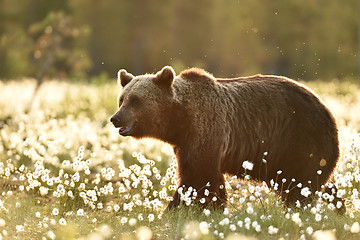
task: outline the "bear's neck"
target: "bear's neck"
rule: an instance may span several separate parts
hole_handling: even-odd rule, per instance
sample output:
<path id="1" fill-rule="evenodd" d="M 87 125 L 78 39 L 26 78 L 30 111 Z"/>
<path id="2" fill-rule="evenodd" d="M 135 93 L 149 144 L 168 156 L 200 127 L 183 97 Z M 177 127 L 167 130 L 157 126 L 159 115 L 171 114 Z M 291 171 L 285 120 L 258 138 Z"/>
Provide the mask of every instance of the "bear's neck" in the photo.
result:
<path id="1" fill-rule="evenodd" d="M 163 127 L 162 136 L 158 136 L 157 138 L 170 144 L 174 146 L 180 147 L 186 142 L 188 138 L 187 136 L 193 132 L 192 125 L 189 120 L 191 119 L 188 115 L 184 108 L 183 108 L 178 105 L 170 107 L 164 112 L 168 117 L 167 121 L 164 123 Z"/>

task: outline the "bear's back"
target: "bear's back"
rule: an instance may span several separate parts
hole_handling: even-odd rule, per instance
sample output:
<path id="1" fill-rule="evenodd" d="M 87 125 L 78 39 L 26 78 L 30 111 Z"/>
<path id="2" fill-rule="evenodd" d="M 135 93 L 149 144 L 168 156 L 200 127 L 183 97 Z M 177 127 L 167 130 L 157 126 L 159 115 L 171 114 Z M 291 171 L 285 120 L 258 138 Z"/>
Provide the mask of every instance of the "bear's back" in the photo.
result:
<path id="1" fill-rule="evenodd" d="M 256 75 L 248 77 L 230 78 L 216 78 L 201 69 L 188 69 L 180 75 L 189 85 L 193 89 L 188 97 L 197 103 L 192 110 L 198 112 L 200 119 L 205 119 L 204 114 L 211 120 L 206 126 L 214 131 L 219 126 L 217 137 L 223 132 L 224 138 L 219 142 L 228 142 L 225 148 L 227 159 L 246 159 L 257 162 L 265 151 L 269 151 L 271 156 L 278 159 L 289 159 L 295 156 L 300 159 L 294 162 L 293 166 L 300 167 L 296 164 L 303 164 L 302 159 L 307 157 L 314 152 L 318 159 L 327 159 L 330 172 L 334 168 L 339 154 L 338 149 L 337 129 L 334 117 L 318 96 L 305 86 L 285 77 L 269 75 Z M 223 170 L 239 169 L 238 165 L 241 161 L 225 161 Z M 279 166 L 273 165 L 275 169 L 271 169 L 271 163 L 268 170 L 276 172 Z M 311 168 L 318 169 L 315 162 Z M 245 149 L 244 144 L 237 144 L 248 142 Z"/>
<path id="2" fill-rule="evenodd" d="M 285 77 L 272 75 L 263 75 L 259 74 L 247 77 L 229 78 L 216 78 L 204 70 L 196 68 L 191 68 L 182 72 L 179 76 L 197 95 L 209 95 L 209 97 L 220 98 L 226 103 L 232 105 L 230 104 L 240 105 L 244 103 L 248 104 L 266 111 L 266 109 L 262 109 L 262 106 L 269 108 L 273 105 L 281 108 L 281 111 L 285 111 L 285 107 L 291 107 L 295 105 L 301 108 L 308 106 L 318 108 L 322 108 L 325 106 L 318 96 L 305 86 L 295 81 Z"/>

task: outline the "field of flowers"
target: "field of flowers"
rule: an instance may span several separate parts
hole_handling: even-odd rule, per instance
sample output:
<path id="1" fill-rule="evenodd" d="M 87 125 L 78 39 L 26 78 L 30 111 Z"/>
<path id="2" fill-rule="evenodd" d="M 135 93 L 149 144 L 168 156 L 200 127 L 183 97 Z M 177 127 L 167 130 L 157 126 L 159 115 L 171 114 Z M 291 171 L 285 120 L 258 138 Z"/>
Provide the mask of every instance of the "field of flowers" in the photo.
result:
<path id="1" fill-rule="evenodd" d="M 46 82 L 41 88 L 29 113 L 24 113 L 32 97 L 35 80 L 0 82 L 0 239 L 229 239 L 360 239 L 360 173 L 359 169 L 360 143 L 360 86 L 354 83 L 334 81 L 305 83 L 320 95 L 334 113 L 338 121 L 340 131 L 341 157 L 333 179 L 345 201 L 347 212 L 342 216 L 335 212 L 337 206 L 323 202 L 328 196 L 322 196 L 314 203 L 305 207 L 285 208 L 271 189 L 276 187 L 248 181 L 239 181 L 228 176 L 226 186 L 230 201 L 223 212 L 186 206 L 191 204 L 191 192 L 184 192 L 184 205 L 178 210 L 167 213 L 163 212 L 176 188 L 176 163 L 170 146 L 150 139 L 136 140 L 119 136 L 117 130 L 109 123 L 109 119 L 116 110 L 118 89 L 116 82 L 104 84 L 71 83 L 55 81 Z"/>

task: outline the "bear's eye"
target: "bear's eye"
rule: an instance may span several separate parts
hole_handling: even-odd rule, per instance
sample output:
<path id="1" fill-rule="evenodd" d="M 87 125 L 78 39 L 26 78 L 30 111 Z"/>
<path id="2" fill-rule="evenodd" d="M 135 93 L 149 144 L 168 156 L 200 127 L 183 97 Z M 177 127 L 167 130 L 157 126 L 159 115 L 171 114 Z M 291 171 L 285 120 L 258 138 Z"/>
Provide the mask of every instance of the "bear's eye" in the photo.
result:
<path id="1" fill-rule="evenodd" d="M 121 106 L 124 100 L 124 98 L 122 95 L 119 99 L 118 106 L 119 104 L 119 108 Z"/>

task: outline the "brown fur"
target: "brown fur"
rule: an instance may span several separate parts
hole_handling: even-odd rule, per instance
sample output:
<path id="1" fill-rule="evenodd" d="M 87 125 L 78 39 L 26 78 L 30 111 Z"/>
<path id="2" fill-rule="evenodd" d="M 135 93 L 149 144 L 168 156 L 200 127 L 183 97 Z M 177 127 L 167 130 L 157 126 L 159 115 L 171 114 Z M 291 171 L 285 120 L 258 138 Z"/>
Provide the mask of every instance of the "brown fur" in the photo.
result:
<path id="1" fill-rule="evenodd" d="M 120 95 L 121 103 L 118 111 L 111 120 L 117 128 L 134 125 L 131 130 L 122 134 L 126 136 L 156 138 L 173 145 L 178 164 L 179 186 L 196 188 L 198 195 L 198 199 L 205 198 L 204 207 L 215 203 L 211 200 L 215 195 L 219 200 L 214 205 L 222 205 L 226 200 L 226 190 L 220 186 L 224 184 L 224 173 L 241 177 L 246 174 L 242 165 L 245 160 L 254 163 L 253 171 L 246 171 L 253 179 L 266 182 L 270 186 L 271 179 L 280 185 L 278 192 L 287 205 L 292 205 L 298 200 L 304 204 L 312 198 L 307 198 L 300 194 L 301 188 L 295 187 L 299 182 L 304 187 L 309 187 L 313 193 L 328 181 L 336 165 L 339 155 L 337 126 L 333 116 L 329 110 L 315 94 L 303 85 L 284 77 L 259 75 L 232 79 L 216 79 L 208 73 L 200 69 L 192 69 L 186 70 L 176 77 L 172 67 L 166 67 L 155 75 L 144 75 L 129 79 L 132 75 L 122 72 L 118 75 L 126 77 L 122 82 L 126 83 Z M 177 190 L 167 209 L 174 208 L 180 204 L 180 197 Z M 206 188 L 211 192 L 208 196 L 203 195 Z M 318 170 L 322 171 L 321 175 L 316 174 Z M 264 151 L 269 154 L 264 157 Z M 282 178 L 287 181 L 282 184 Z M 286 189 L 292 189 L 287 194 Z M 266 158 L 266 163 L 261 161 Z M 281 170 L 281 174 L 276 173 Z"/>

